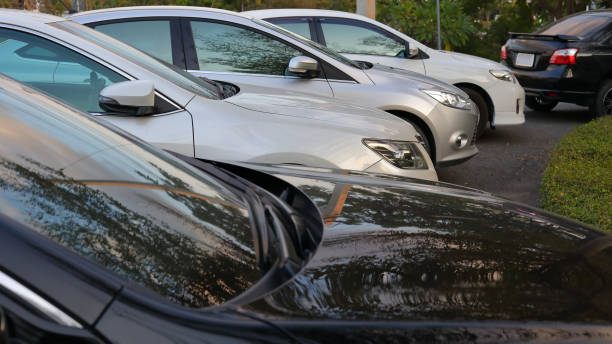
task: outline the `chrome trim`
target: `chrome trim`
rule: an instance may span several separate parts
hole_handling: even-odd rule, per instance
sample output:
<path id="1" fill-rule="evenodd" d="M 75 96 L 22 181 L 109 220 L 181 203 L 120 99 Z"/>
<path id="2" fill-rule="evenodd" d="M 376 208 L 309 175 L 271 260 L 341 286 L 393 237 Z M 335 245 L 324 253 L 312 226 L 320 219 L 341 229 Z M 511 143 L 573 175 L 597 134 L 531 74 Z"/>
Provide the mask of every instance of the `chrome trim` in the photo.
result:
<path id="1" fill-rule="evenodd" d="M 263 77 L 270 78 L 291 79 L 295 79 L 297 80 L 302 79 L 306 79 L 301 77 L 295 76 L 276 75 L 270 74 L 249 73 L 231 72 L 222 72 L 199 70 L 185 70 L 194 75 L 198 76 L 199 74 L 203 74 L 207 77 L 212 74 L 227 75 L 232 75 L 248 77 Z M 328 81 L 324 78 L 307 78 L 308 80 L 315 81 Z M 209 78 L 210 79 L 215 79 L 213 78 Z"/>
<path id="2" fill-rule="evenodd" d="M 47 316 L 59 324 L 66 326 L 78 328 L 83 328 L 77 321 L 38 295 L 11 277 L 0 271 L 0 286 L 10 291 Z"/>

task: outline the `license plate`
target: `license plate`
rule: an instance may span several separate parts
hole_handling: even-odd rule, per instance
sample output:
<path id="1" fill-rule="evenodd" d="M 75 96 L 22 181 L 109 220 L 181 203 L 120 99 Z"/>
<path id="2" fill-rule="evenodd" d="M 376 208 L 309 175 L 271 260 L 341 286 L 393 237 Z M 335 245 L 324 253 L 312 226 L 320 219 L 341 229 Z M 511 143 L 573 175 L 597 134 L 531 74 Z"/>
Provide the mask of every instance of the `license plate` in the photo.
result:
<path id="1" fill-rule="evenodd" d="M 526 67 L 532 67 L 534 63 L 534 54 L 518 53 L 515 60 L 515 66 Z"/>

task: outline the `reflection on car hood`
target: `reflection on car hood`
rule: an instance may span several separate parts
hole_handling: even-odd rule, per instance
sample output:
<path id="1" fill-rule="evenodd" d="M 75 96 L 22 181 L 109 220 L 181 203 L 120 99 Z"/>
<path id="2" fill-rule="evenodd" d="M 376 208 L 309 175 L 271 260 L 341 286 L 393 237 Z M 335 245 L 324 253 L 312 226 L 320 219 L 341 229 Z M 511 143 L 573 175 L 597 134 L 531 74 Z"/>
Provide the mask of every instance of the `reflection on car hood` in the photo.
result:
<path id="1" fill-rule="evenodd" d="M 398 118 L 383 111 L 371 108 L 364 107 L 346 103 L 335 99 L 304 93 L 300 93 L 267 88 L 257 87 L 241 84 L 240 87 L 240 92 L 236 95 L 226 99 L 225 101 L 250 110 L 270 113 L 280 115 L 314 119 L 317 120 L 346 123 L 355 121 L 364 122 L 379 122 L 384 121 L 387 125 L 397 123 L 406 123 Z"/>
<path id="2" fill-rule="evenodd" d="M 292 183 L 311 197 L 321 209 L 326 225 L 323 241 L 315 256 L 300 274 L 287 284 L 266 297 L 243 307 L 272 318 L 297 318 L 351 320 L 518 320 L 597 322 L 612 320 L 612 237 L 599 231 L 530 207 L 505 201 L 490 195 L 460 190 L 456 194 L 450 187 L 409 183 L 392 186 L 358 184 L 344 181 L 341 174 L 324 180 L 311 179 L 300 171 L 279 176 Z"/>
<path id="3" fill-rule="evenodd" d="M 436 88 L 454 92 L 468 98 L 467 94 L 458 88 L 437 79 L 432 78 L 419 73 L 403 69 L 378 64 L 374 64 L 372 68 L 363 71 L 376 83 L 384 78 L 398 79 L 406 81 L 407 80 L 414 83 L 413 88 L 423 88 L 427 89 Z"/>

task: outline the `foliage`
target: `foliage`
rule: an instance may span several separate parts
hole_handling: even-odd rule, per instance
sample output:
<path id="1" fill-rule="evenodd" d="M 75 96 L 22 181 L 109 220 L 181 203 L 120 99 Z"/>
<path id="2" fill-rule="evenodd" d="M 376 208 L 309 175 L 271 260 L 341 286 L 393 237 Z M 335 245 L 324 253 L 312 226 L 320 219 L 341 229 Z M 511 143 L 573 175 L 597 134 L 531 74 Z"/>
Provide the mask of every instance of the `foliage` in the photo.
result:
<path id="1" fill-rule="evenodd" d="M 435 46 L 437 42 L 437 26 L 436 1 L 423 1 L 417 2 L 397 0 L 379 0 L 377 3 L 377 19 L 403 32 L 426 45 Z M 463 11 L 462 2 L 446 0 L 440 1 L 441 23 L 441 37 L 443 46 L 451 47 L 460 47 L 466 44 L 471 33 L 475 32 L 475 28 L 469 17 Z"/>
<path id="2" fill-rule="evenodd" d="M 546 209 L 588 223 L 605 230 L 612 231 L 612 135 L 612 116 L 606 116 L 577 128 L 561 140 L 553 152 L 543 176 L 541 187 L 542 206 Z"/>

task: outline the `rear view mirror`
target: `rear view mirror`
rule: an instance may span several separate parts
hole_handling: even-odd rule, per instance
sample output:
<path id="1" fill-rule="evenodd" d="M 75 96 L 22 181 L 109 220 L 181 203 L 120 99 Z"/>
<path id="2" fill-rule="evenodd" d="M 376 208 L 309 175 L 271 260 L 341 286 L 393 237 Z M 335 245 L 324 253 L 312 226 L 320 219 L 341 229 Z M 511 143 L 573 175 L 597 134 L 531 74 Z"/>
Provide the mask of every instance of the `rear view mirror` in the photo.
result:
<path id="1" fill-rule="evenodd" d="M 298 76 L 312 78 L 318 76 L 319 72 L 319 68 L 318 63 L 315 59 L 305 56 L 298 56 L 292 58 L 289 62 L 288 68 L 287 68 L 290 73 L 300 75 Z"/>
<path id="2" fill-rule="evenodd" d="M 152 114 L 154 110 L 155 95 L 153 82 L 148 80 L 135 80 L 116 83 L 105 88 L 100 92 L 99 100 L 99 104 L 102 109 L 109 112 L 128 115 L 145 115 Z"/>

